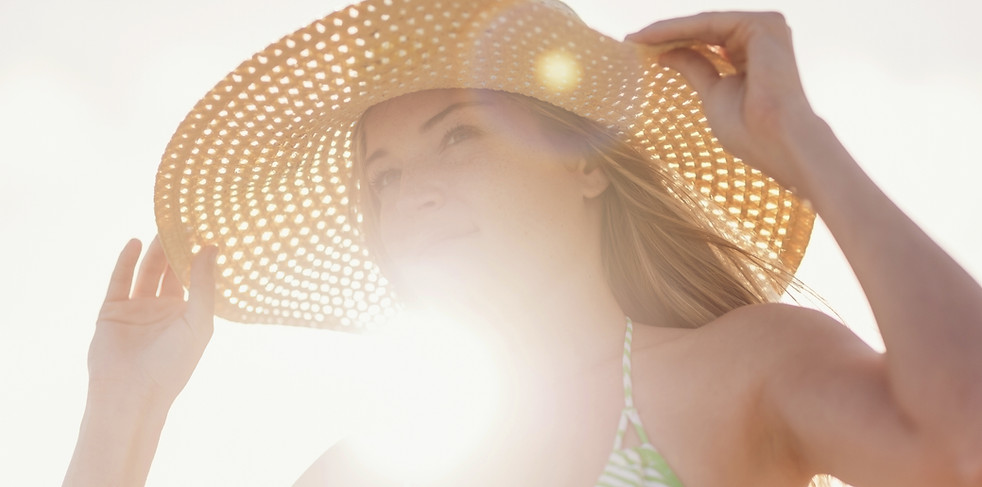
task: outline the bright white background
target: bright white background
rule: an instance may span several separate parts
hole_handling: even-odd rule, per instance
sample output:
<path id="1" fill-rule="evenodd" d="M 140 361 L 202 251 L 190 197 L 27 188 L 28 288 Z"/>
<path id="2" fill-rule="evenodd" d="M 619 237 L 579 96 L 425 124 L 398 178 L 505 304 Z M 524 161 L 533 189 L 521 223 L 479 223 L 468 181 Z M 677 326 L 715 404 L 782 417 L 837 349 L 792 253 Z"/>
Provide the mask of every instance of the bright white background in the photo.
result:
<path id="1" fill-rule="evenodd" d="M 173 130 L 193 103 L 226 73 L 258 49 L 341 5 L 338 1 L 177 0 L 144 3 L 118 0 L 0 0 L 0 485 L 54 485 L 59 483 L 72 451 L 84 402 L 86 349 L 105 284 L 120 247 L 133 235 L 148 241 L 153 236 L 152 185 L 158 159 Z M 978 278 L 982 273 L 979 182 L 982 177 L 978 142 L 982 128 L 982 57 L 975 46 L 982 3 L 950 0 L 840 0 L 791 2 L 774 0 L 570 0 L 571 6 L 589 23 L 617 38 L 655 19 L 714 9 L 782 9 L 794 30 L 804 82 L 813 103 L 878 183 Z M 198 371 L 172 410 L 148 484 L 157 486 L 288 485 L 339 435 L 365 354 L 366 345 L 357 338 L 328 332 L 272 326 L 220 324 Z M 851 274 L 826 234 L 819 228 L 799 274 L 862 336 L 878 347 L 872 320 Z"/>

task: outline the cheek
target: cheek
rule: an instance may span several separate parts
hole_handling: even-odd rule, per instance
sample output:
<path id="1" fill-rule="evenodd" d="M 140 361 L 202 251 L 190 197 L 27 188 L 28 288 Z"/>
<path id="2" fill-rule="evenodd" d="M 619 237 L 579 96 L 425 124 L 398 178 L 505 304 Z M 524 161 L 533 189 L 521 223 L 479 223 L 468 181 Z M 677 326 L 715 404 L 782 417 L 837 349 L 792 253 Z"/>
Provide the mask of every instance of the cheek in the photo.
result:
<path id="1" fill-rule="evenodd" d="M 399 217 L 391 204 L 385 203 L 380 203 L 377 209 L 377 214 L 378 224 L 377 228 L 378 242 L 390 259 L 397 259 L 400 255 L 399 240 L 399 236 L 405 234 L 405 227 L 406 223 L 405 219 Z"/>
<path id="2" fill-rule="evenodd" d="M 511 245 L 527 245 L 530 239 L 542 240 L 543 244 L 561 239 L 564 232 L 575 223 L 582 200 L 575 188 L 570 186 L 568 174 L 563 167 L 557 165 L 552 167 L 527 167 L 523 168 L 503 167 L 496 173 L 487 175 L 489 182 L 482 191 L 486 205 L 482 207 L 489 223 L 494 224 L 501 233 L 501 238 L 512 240 Z M 546 162 L 528 162 L 529 165 L 542 164 L 552 164 L 552 160 Z"/>
<path id="3" fill-rule="evenodd" d="M 576 213 L 572 205 L 581 199 L 570 185 L 570 174 L 566 167 L 552 155 L 514 148 L 502 150 L 499 146 L 498 150 L 482 150 L 474 152 L 467 157 L 444 161 L 428 170 L 427 180 L 417 184 L 432 184 L 442 193 L 443 205 L 429 214 L 416 214 L 411 217 L 404 216 L 397 208 L 397 197 L 388 194 L 378 202 L 379 237 L 385 251 L 394 260 L 403 255 L 402 237 L 413 230 L 412 226 L 421 223 L 459 223 L 461 219 L 473 222 L 487 238 L 505 244 L 505 240 L 520 240 L 537 231 L 558 225 Z"/>

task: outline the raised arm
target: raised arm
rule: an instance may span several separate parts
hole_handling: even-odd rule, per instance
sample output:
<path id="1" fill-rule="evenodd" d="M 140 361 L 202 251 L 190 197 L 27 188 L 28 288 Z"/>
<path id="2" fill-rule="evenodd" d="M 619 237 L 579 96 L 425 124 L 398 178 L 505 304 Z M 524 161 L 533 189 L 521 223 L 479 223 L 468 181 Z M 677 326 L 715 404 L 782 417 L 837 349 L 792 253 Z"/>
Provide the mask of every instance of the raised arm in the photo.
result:
<path id="1" fill-rule="evenodd" d="M 75 451 L 64 480 L 64 486 L 144 486 L 167 413 L 173 401 L 188 381 L 212 334 L 213 328 L 213 275 L 214 249 L 207 249 L 197 256 L 192 266 L 189 298 L 185 300 L 184 289 L 166 261 L 159 241 L 153 240 L 134 280 L 134 272 L 141 249 L 140 241 L 131 240 L 119 256 L 97 323 L 88 358 L 89 380 L 88 396 Z"/>
<path id="2" fill-rule="evenodd" d="M 849 155 L 826 124 L 811 109 L 801 88 L 787 25 L 778 13 L 712 13 L 655 23 L 628 38 L 634 42 L 656 43 L 680 39 L 695 39 L 719 46 L 740 72 L 734 76 L 720 77 L 709 62 L 692 51 L 671 51 L 661 61 L 681 72 L 700 94 L 715 134 L 729 150 L 762 170 L 812 203 L 831 231 L 859 279 L 876 318 L 887 350 L 877 374 L 881 374 L 890 406 L 911 435 L 902 436 L 921 443 L 911 450 L 929 452 L 951 468 L 950 477 L 965 485 L 982 485 L 982 288 L 879 190 Z M 857 440 L 868 431 L 852 431 L 854 438 L 842 437 L 842 442 Z"/>

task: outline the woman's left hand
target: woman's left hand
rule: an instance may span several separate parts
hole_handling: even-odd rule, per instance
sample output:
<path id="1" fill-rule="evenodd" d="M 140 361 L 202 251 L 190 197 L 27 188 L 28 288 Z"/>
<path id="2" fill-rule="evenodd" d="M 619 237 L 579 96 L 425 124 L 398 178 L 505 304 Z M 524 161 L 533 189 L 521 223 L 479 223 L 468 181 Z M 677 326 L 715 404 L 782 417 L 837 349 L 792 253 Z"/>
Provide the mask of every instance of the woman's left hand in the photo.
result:
<path id="1" fill-rule="evenodd" d="M 680 72 L 701 96 L 705 113 L 716 136 L 727 150 L 770 175 L 787 187 L 801 187 L 799 172 L 790 163 L 788 127 L 791 122 L 817 120 L 804 94 L 795 60 L 790 31 L 782 15 L 777 13 L 714 12 L 656 22 L 627 37 L 628 41 L 651 44 L 682 40 L 695 40 L 721 48 L 720 52 L 737 70 L 737 74 L 722 76 L 706 58 L 690 49 L 676 49 L 661 55 L 660 62 Z"/>

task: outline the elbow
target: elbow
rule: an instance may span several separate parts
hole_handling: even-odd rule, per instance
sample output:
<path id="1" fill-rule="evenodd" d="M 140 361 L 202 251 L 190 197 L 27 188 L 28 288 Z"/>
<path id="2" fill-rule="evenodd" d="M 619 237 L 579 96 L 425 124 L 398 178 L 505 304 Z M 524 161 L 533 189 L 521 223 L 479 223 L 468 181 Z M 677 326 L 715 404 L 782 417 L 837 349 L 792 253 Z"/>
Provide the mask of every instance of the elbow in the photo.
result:
<path id="1" fill-rule="evenodd" d="M 956 481 L 955 485 L 960 485 L 974 487 L 982 487 L 982 423 L 976 420 L 962 425 L 962 433 L 948 442 L 949 450 L 948 460 L 944 463 L 948 466 L 948 470 Z"/>
<path id="2" fill-rule="evenodd" d="M 962 485 L 973 487 L 982 487 L 982 448 L 976 448 L 970 454 L 962 458 L 958 464 L 956 473 L 959 479 L 963 482 Z"/>
<path id="3" fill-rule="evenodd" d="M 970 403 L 975 406 L 970 408 L 974 412 L 964 416 L 968 420 L 963 426 L 962 434 L 958 439 L 955 450 L 958 454 L 957 461 L 957 472 L 960 478 L 966 481 L 964 485 L 976 487 L 982 487 L 982 390 L 975 388 L 973 397 L 979 399 Z"/>
<path id="4" fill-rule="evenodd" d="M 956 474 L 956 485 L 968 487 L 982 487 L 982 469 L 977 468 L 978 462 L 975 462 L 976 465 L 963 465 Z"/>
<path id="5" fill-rule="evenodd" d="M 912 428 L 918 446 L 912 451 L 913 455 L 909 463 L 918 474 L 911 476 L 928 485 L 940 485 L 966 487 L 982 487 L 982 420 L 982 413 L 968 414 L 968 405 L 974 403 L 966 400 L 957 409 L 951 404 L 939 409 L 949 411 L 947 417 L 939 422 L 937 417 L 933 423 L 922 423 Z"/>
<path id="6" fill-rule="evenodd" d="M 896 485 L 934 485 L 952 487 L 982 487 L 982 451 L 974 458 L 955 458 L 951 455 L 947 455 L 940 452 L 940 448 L 936 446 L 934 451 L 927 454 L 921 454 L 913 469 L 909 471 L 909 475 Z"/>
<path id="7" fill-rule="evenodd" d="M 948 402 L 933 404 L 933 422 L 923 421 L 921 430 L 924 446 L 932 451 L 932 457 L 938 461 L 934 465 L 942 466 L 945 472 L 953 481 L 952 485 L 982 487 L 982 374 L 974 374 L 960 379 L 960 384 L 949 384 Z"/>
<path id="8" fill-rule="evenodd" d="M 932 464 L 936 467 L 927 471 L 931 473 L 927 478 L 931 479 L 930 485 L 945 485 L 971 487 L 982 487 L 982 437 L 976 436 L 973 448 L 966 448 L 967 443 L 963 443 L 959 449 L 950 448 L 946 451 L 942 448 L 943 443 L 935 443 L 931 453 L 935 461 L 926 463 Z"/>

